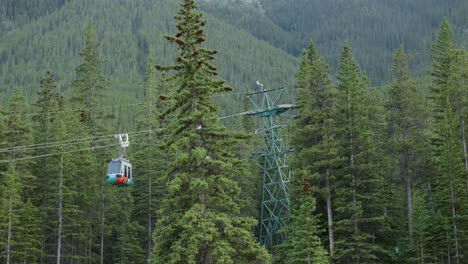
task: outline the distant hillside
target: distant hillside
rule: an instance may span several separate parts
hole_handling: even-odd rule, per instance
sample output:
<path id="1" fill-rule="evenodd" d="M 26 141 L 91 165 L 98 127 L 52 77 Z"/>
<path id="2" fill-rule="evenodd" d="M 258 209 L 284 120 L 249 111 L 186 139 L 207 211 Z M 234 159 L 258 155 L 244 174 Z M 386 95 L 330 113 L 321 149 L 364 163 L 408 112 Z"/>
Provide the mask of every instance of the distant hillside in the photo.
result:
<path id="1" fill-rule="evenodd" d="M 74 76 L 74 70 L 80 63 L 79 52 L 83 47 L 85 30 L 88 20 L 92 18 L 101 46 L 102 54 L 106 59 L 105 72 L 109 78 L 109 85 L 114 104 L 133 102 L 143 97 L 143 71 L 149 52 L 153 53 L 156 63 L 165 65 L 173 63 L 174 49 L 162 36 L 175 31 L 175 23 L 173 18 L 177 13 L 178 4 L 172 0 L 144 0 L 132 1 L 110 0 L 81 0 L 64 2 L 50 13 L 36 18 L 31 17 L 29 23 L 16 23 L 14 29 L 3 33 L 0 43 L 0 91 L 4 94 L 0 97 L 5 102 L 7 96 L 16 85 L 23 88 L 28 96 L 34 97 L 40 81 L 48 69 L 59 79 L 59 86 L 65 93 L 69 93 L 69 85 Z M 207 46 L 219 51 L 215 63 L 220 70 L 221 77 L 226 79 L 238 92 L 253 88 L 257 79 L 272 87 L 284 85 L 292 86 L 297 63 L 297 59 L 278 48 L 257 39 L 246 31 L 228 24 L 208 14 L 204 18 L 208 20 L 207 32 L 208 36 Z M 225 112 L 231 112 L 242 106 L 241 95 L 233 98 L 219 99 L 229 107 L 223 107 Z"/>
<path id="2" fill-rule="evenodd" d="M 328 62 L 336 69 L 343 42 L 349 40 L 355 56 L 362 69 L 368 72 L 373 85 L 382 85 L 388 80 L 392 54 L 402 43 L 410 54 L 413 73 L 424 74 L 430 66 L 430 52 L 433 39 L 442 18 L 448 16 L 454 27 L 458 41 L 468 43 L 468 1 L 458 0 L 395 0 L 390 2 L 386 0 L 254 0 L 200 0 L 199 3 L 208 21 L 208 46 L 220 52 L 216 61 L 222 76 L 234 87 L 242 89 L 251 88 L 257 78 L 273 87 L 283 85 L 292 86 L 298 56 L 312 37 L 316 42 L 320 53 L 325 56 Z M 73 70 L 80 63 L 78 53 L 82 47 L 86 22 L 91 18 L 97 29 L 103 56 L 107 59 L 105 69 L 113 95 L 126 102 L 139 100 L 142 96 L 142 78 L 143 68 L 150 50 L 158 64 L 171 64 L 174 51 L 162 36 L 175 30 L 173 16 L 177 13 L 178 0 L 99 0 L 0 0 L 0 20 L 0 92 L 8 94 L 16 86 L 23 87 L 29 96 L 33 96 L 45 71 L 50 70 L 59 78 L 59 86 L 67 93 L 70 81 L 74 76 Z"/>
<path id="3" fill-rule="evenodd" d="M 404 45 L 410 54 L 412 67 L 415 72 L 420 74 L 425 72 L 430 64 L 430 54 L 432 42 L 443 17 L 447 16 L 453 24 L 460 42 L 468 40 L 468 1 L 464 0 L 409 0 L 329 0 L 325 1 L 315 0 L 260 0 L 247 5 L 244 1 L 213 0 L 201 4 L 205 9 L 217 17 L 248 31 L 258 38 L 266 41 L 273 45 L 282 49 L 295 56 L 299 56 L 311 38 L 315 40 L 320 53 L 324 55 L 330 64 L 336 68 L 341 50 L 344 41 L 348 41 L 358 62 L 364 70 L 368 72 L 372 81 L 376 84 L 383 84 L 389 77 L 388 69 L 391 63 L 391 55 L 400 45 Z"/>

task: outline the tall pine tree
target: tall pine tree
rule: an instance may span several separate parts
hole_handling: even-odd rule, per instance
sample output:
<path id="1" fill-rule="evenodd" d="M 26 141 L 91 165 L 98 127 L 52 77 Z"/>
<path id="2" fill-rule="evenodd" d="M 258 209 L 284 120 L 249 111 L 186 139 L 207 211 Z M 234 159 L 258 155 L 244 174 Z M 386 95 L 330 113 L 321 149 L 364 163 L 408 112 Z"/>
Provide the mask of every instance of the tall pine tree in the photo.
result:
<path id="1" fill-rule="evenodd" d="M 460 145 L 460 140 L 457 128 L 457 120 L 455 115 L 452 111 L 452 106 L 446 98 L 446 108 L 444 112 L 444 118 L 438 124 L 441 135 L 440 156 L 434 157 L 439 169 L 439 173 L 435 181 L 435 185 L 436 195 L 435 195 L 437 207 L 444 218 L 442 224 L 446 224 L 441 230 L 446 230 L 446 234 L 439 234 L 439 239 L 443 242 L 438 245 L 444 249 L 445 261 L 448 263 L 463 263 L 464 253 L 463 244 L 467 241 L 464 227 L 466 227 L 467 212 L 465 206 L 467 201 L 466 196 L 466 188 L 463 164 L 463 154 Z"/>
<path id="2" fill-rule="evenodd" d="M 149 263 L 153 246 L 152 236 L 156 213 L 159 207 L 161 202 L 159 198 L 163 196 L 164 192 L 163 190 L 164 184 L 162 180 L 170 158 L 163 150 L 164 135 L 161 129 L 165 122 L 159 122 L 159 117 L 163 109 L 163 105 L 158 96 L 167 91 L 163 80 L 158 83 L 156 79 L 156 73 L 154 63 L 150 53 L 146 68 L 145 77 L 145 92 L 144 107 L 137 121 L 137 127 L 138 131 L 147 130 L 144 136 L 144 144 L 139 146 L 132 157 L 135 170 L 134 174 L 139 176 L 135 178 L 134 187 L 132 191 L 135 202 L 135 215 L 138 219 L 139 223 L 146 229 L 142 246 L 145 248 L 146 262 Z"/>
<path id="3" fill-rule="evenodd" d="M 310 197 L 313 192 L 321 193 L 318 197 L 321 212 L 326 216 L 328 227 L 329 254 L 333 256 L 334 248 L 333 211 L 332 198 L 335 169 L 339 163 L 337 142 L 335 138 L 336 132 L 336 123 L 333 118 L 336 113 L 336 91 L 331 82 L 328 71 L 328 67 L 322 58 L 317 56 L 314 43 L 311 41 L 309 48 L 304 54 L 297 77 L 297 86 L 299 90 L 298 101 L 300 108 L 293 130 L 293 144 L 297 154 L 292 160 L 291 165 L 295 172 L 295 176 L 292 180 L 293 189 L 291 195 L 293 220 L 290 225 L 290 229 L 299 231 L 303 227 L 295 226 L 295 219 L 299 220 L 300 218 L 313 219 L 314 217 L 301 207 L 303 203 L 311 204 L 316 201 Z M 290 237 L 288 243 L 294 243 L 301 240 L 308 241 L 309 237 Z M 296 215 L 303 212 L 307 215 Z M 310 232 L 314 229 L 312 224 Z M 296 186 L 301 185 L 303 189 Z"/>
<path id="4" fill-rule="evenodd" d="M 164 198 L 158 221 L 154 233 L 155 246 L 153 253 L 153 263 L 266 263 L 270 260 L 267 252 L 255 240 L 252 234 L 252 228 L 257 221 L 240 215 L 242 202 L 239 198 L 239 188 L 233 178 L 246 173 L 244 162 L 236 157 L 232 150 L 239 139 L 221 125 L 216 114 L 218 107 L 210 95 L 228 90 L 223 81 L 212 78 L 217 75 L 217 69 L 209 62 L 214 59 L 215 51 L 206 49 L 200 46 L 207 39 L 203 28 L 206 23 L 202 18 L 202 14 L 195 11 L 197 7 L 193 0 L 184 0 L 176 17 L 178 31 L 176 35 L 167 37 L 170 42 L 178 45 L 177 65 L 160 68 L 164 70 L 175 70 L 175 74 L 169 78 L 175 82 L 177 88 L 168 96 L 175 101 L 175 105 L 167 110 L 164 116 L 173 120 L 169 128 L 171 138 L 168 151 L 178 154 L 170 166 L 167 177 L 167 192 Z"/>
<path id="5" fill-rule="evenodd" d="M 47 71 L 47 75 L 40 83 L 40 88 L 37 93 L 38 94 L 38 98 L 35 104 L 39 114 L 33 117 L 35 132 L 34 137 L 34 142 L 45 146 L 42 148 L 38 148 L 35 153 L 37 156 L 50 154 L 50 145 L 53 132 L 52 129 L 52 124 L 54 119 L 57 115 L 58 94 L 56 91 L 56 85 L 53 74 Z M 49 189 L 50 185 L 49 184 L 51 172 L 49 169 L 49 156 L 34 160 L 36 165 L 33 172 L 36 177 L 35 191 L 37 194 L 34 198 L 37 205 L 41 208 L 42 218 L 42 248 L 45 252 L 47 244 L 46 240 L 48 224 L 46 212 L 48 195 L 50 195 Z"/>
<path id="6" fill-rule="evenodd" d="M 99 44 L 96 40 L 96 35 L 91 21 L 89 21 L 86 34 L 85 35 L 85 45 L 83 49 L 80 53 L 82 60 L 82 64 L 75 69 L 77 79 L 72 82 L 72 87 L 74 91 L 74 96 L 73 101 L 77 102 L 78 107 L 82 108 L 80 116 L 81 121 L 85 123 L 90 130 L 91 135 L 97 135 L 103 128 L 102 123 L 98 120 L 104 120 L 104 115 L 102 109 L 98 108 L 103 101 L 105 89 L 106 89 L 106 79 L 103 72 L 102 65 L 104 63 L 104 59 L 100 57 Z"/>
<path id="7" fill-rule="evenodd" d="M 421 166 L 421 158 L 423 155 L 424 136 L 425 120 L 421 107 L 421 103 L 416 90 L 416 83 L 411 78 L 408 63 L 408 57 L 405 53 L 403 47 L 400 47 L 394 55 L 394 63 L 392 69 L 393 80 L 390 87 L 388 100 L 386 104 L 387 112 L 387 122 L 388 142 L 387 146 L 391 166 L 388 173 L 392 191 L 396 195 L 401 195 L 406 197 L 406 212 L 405 217 L 407 225 L 407 236 L 410 246 L 414 244 L 413 204 L 412 198 L 414 181 L 419 166 Z M 395 189 L 397 186 L 404 186 L 402 190 Z"/>
<path id="8" fill-rule="evenodd" d="M 340 154 L 347 160 L 342 165 L 336 183 L 336 250 L 334 258 L 341 263 L 372 263 L 386 256 L 386 250 L 383 244 L 385 224 L 384 218 L 385 202 L 383 181 L 379 169 L 381 161 L 376 152 L 376 144 L 372 121 L 376 108 L 369 96 L 367 78 L 360 75 L 359 69 L 352 56 L 351 49 L 346 44 L 341 56 L 338 80 L 338 99 L 337 103 L 339 112 L 337 119 L 341 128 L 339 132 L 340 148 Z"/>
<path id="9" fill-rule="evenodd" d="M 15 163 L 10 163 L 8 170 L 3 175 L 0 190 L 0 234 L 2 238 L 0 241 L 1 249 L 0 259 L 5 263 L 36 263 L 41 255 L 40 228 L 40 219 L 38 209 L 28 200 L 26 203 L 22 201 L 22 194 L 23 185 L 21 182 L 20 174 L 15 168 Z"/>

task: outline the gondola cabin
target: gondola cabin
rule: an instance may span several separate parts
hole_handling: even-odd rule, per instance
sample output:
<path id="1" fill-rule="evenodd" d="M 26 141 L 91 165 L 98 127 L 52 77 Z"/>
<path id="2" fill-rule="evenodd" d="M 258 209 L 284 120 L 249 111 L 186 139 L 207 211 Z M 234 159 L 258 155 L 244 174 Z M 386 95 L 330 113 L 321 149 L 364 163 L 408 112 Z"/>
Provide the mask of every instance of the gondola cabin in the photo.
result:
<path id="1" fill-rule="evenodd" d="M 107 178 L 106 181 L 110 184 L 122 186 L 129 186 L 131 185 L 133 181 L 132 174 L 132 167 L 129 161 L 121 157 L 122 158 L 114 159 L 109 163 L 107 174 Z"/>

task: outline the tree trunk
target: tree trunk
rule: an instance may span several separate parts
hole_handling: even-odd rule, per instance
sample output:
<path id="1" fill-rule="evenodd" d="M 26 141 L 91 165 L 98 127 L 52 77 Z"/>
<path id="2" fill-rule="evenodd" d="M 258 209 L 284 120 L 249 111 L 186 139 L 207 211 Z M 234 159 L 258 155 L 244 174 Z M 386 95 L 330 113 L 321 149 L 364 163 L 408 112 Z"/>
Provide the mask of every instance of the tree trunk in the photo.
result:
<path id="1" fill-rule="evenodd" d="M 151 175 L 152 171 L 152 161 L 151 159 L 149 166 L 150 170 L 148 184 L 148 189 L 149 199 L 148 203 L 149 207 L 148 214 L 147 238 L 147 264 L 151 263 L 152 241 L 152 179 Z M 152 137 L 152 123 L 151 125 L 152 117 L 152 91 L 151 86 L 149 90 L 150 99 L 151 105 L 150 103 L 149 114 L 150 118 L 149 123 L 149 139 L 151 143 Z"/>
<path id="2" fill-rule="evenodd" d="M 62 234 L 63 214 L 62 216 L 63 208 L 63 155 L 61 155 L 60 166 L 59 190 L 59 194 L 58 213 L 58 223 L 57 246 L 57 251 L 56 264 L 60 264 L 61 262 L 61 256 L 62 242 L 61 244 L 62 238 Z"/>
<path id="3" fill-rule="evenodd" d="M 101 184 L 101 198 L 102 196 L 101 203 L 101 221 L 100 234 L 101 238 L 100 253 L 100 264 L 104 264 L 104 233 L 105 215 L 105 201 L 104 196 L 105 198 L 104 191 L 104 184 Z"/>
<path id="4" fill-rule="evenodd" d="M 11 243 L 12 225 L 12 215 L 13 194 L 14 193 L 10 192 L 9 206 L 8 217 L 8 226 L 7 245 L 7 253 L 6 264 L 10 264 L 11 248 Z"/>
<path id="5" fill-rule="evenodd" d="M 414 241 L 414 234 L 413 223 L 412 214 L 413 216 L 412 199 L 411 177 L 410 173 L 408 169 L 404 169 L 406 170 L 405 183 L 406 187 L 407 203 L 407 208 L 408 228 L 408 234 L 410 245 L 413 245 Z"/>
<path id="6" fill-rule="evenodd" d="M 453 176 L 451 173 L 451 182 L 450 186 L 451 190 L 451 201 L 452 221 L 454 234 L 455 246 L 455 251 L 456 263 L 458 264 L 459 262 L 459 251 L 458 230 L 456 218 L 456 210 L 455 206 L 456 200 L 456 195 L 454 190 L 453 181 Z"/>
<path id="7" fill-rule="evenodd" d="M 353 197 L 353 202 L 355 206 L 357 202 L 356 185 L 355 165 L 354 158 L 354 151 L 353 130 L 353 121 L 352 117 L 351 100 L 351 95 L 348 87 L 347 103 L 348 105 L 348 111 L 349 117 L 348 115 L 349 136 L 349 141 L 350 159 L 350 163 L 352 179 Z M 354 227 L 357 233 L 358 227 L 357 221 L 354 221 Z"/>
<path id="8" fill-rule="evenodd" d="M 333 257 L 334 253 L 334 240 L 333 219 L 332 205 L 331 198 L 331 192 L 330 187 L 329 174 L 327 170 L 326 178 L 327 198 L 326 197 L 327 215 L 328 223 L 329 243 L 329 247 L 330 257 Z"/>
<path id="9" fill-rule="evenodd" d="M 461 129 L 463 145 L 464 154 L 465 172 L 465 173 L 468 177 L 468 155 L 467 144 L 465 134 L 465 126 L 464 113 L 464 109 L 462 109 L 462 111 L 461 116 L 462 114 L 461 121 Z M 467 180 L 467 185 L 468 183 L 468 178 Z"/>
<path id="10" fill-rule="evenodd" d="M 147 262 L 150 263 L 151 261 L 152 241 L 152 209 L 151 211 L 152 205 L 152 181 L 151 176 L 150 174 L 148 183 L 149 185 L 149 208 L 148 217 L 147 236 Z"/>

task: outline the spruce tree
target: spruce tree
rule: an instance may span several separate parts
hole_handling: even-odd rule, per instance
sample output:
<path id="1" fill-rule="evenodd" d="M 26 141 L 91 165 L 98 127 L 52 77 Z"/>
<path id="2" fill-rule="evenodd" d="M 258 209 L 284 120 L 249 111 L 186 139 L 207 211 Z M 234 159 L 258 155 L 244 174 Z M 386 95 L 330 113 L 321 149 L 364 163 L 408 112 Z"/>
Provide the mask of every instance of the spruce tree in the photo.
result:
<path id="1" fill-rule="evenodd" d="M 0 195 L 1 193 L 1 210 L 0 217 L 1 237 L 0 241 L 1 259 L 3 263 L 16 263 L 16 249 L 15 244 L 16 241 L 15 230 L 20 223 L 19 211 L 20 211 L 23 205 L 21 196 L 22 186 L 20 178 L 12 162 L 9 166 L 7 171 L 3 173 Z"/>
<path id="2" fill-rule="evenodd" d="M 433 65 L 433 69 L 431 73 L 432 77 L 433 77 L 430 96 L 432 108 L 432 120 L 433 124 L 432 144 L 434 147 L 434 154 L 438 157 L 438 148 L 440 144 L 440 132 L 434 129 L 438 128 L 437 123 L 444 119 L 444 114 L 447 98 L 452 99 L 453 91 L 448 85 L 448 81 L 452 73 L 454 61 L 454 57 L 453 53 L 455 46 L 453 42 L 454 34 L 448 21 L 445 17 L 441 24 L 436 41 L 433 45 L 432 49 Z"/>
<path id="3" fill-rule="evenodd" d="M 82 158 L 82 153 L 64 153 L 66 154 L 56 155 L 50 157 L 44 170 L 48 172 L 47 197 L 45 205 L 42 210 L 46 218 L 44 222 L 47 224 L 47 230 L 45 244 L 47 245 L 45 249 L 48 257 L 44 261 L 50 263 L 59 261 L 60 263 L 69 261 L 76 258 L 80 258 L 80 254 L 76 253 L 71 250 L 75 245 L 75 237 L 79 232 L 78 230 L 79 224 L 71 224 L 81 218 L 83 211 L 76 205 L 79 195 L 76 185 L 81 184 L 76 179 L 80 177 L 78 163 L 75 163 L 74 157 L 78 160 Z M 83 134 L 83 128 L 71 111 L 66 109 L 63 95 L 57 98 L 57 111 L 60 112 L 60 118 L 57 118 L 51 125 L 52 134 L 50 140 L 56 142 L 71 140 Z M 61 153 L 75 150 L 86 146 L 86 143 L 82 145 L 59 146 L 52 149 L 54 153 Z"/>
<path id="4" fill-rule="evenodd" d="M 44 253 L 42 250 L 42 240 L 41 231 L 42 221 L 40 212 L 38 207 L 33 204 L 29 198 L 27 201 L 23 203 L 23 205 L 19 213 L 20 224 L 16 232 L 17 237 L 19 238 L 16 243 L 18 258 L 22 260 L 24 264 L 25 263 L 37 263 L 40 258 Z"/>
<path id="5" fill-rule="evenodd" d="M 108 202 L 109 209 L 106 213 L 106 217 L 110 223 L 106 225 L 107 236 L 109 239 L 105 246 L 105 261 L 111 263 L 146 263 L 144 248 L 142 244 L 139 240 L 140 237 L 145 234 L 145 227 L 143 226 L 131 217 L 135 210 L 134 203 L 131 193 L 128 188 L 117 188 L 114 196 L 108 196 L 113 197 L 120 202 L 116 203 Z M 115 221 L 117 223 L 111 223 Z"/>
<path id="6" fill-rule="evenodd" d="M 0 188 L 0 233 L 2 237 L 0 241 L 1 249 L 0 259 L 5 263 L 36 263 L 41 254 L 40 231 L 40 219 L 38 209 L 28 200 L 26 203 L 22 201 L 22 192 L 23 186 L 19 173 L 15 168 L 15 163 L 10 163 L 8 170 L 4 173 Z"/>
<path id="7" fill-rule="evenodd" d="M 154 233 L 155 245 L 153 255 L 153 263 L 266 263 L 270 260 L 267 252 L 255 240 L 251 232 L 256 220 L 240 216 L 242 202 L 239 198 L 239 188 L 233 178 L 246 173 L 244 161 L 238 159 L 232 151 L 239 140 L 220 124 L 217 115 L 218 107 L 210 95 L 228 90 L 223 81 L 213 78 L 217 73 L 217 69 L 209 62 L 214 59 L 215 51 L 206 49 L 200 46 L 207 39 L 203 28 L 206 23 L 202 18 L 202 14 L 195 11 L 197 7 L 193 0 L 184 0 L 176 17 L 178 31 L 176 35 L 167 37 L 170 42 L 178 46 L 177 65 L 159 68 L 163 70 L 175 70 L 175 74 L 170 77 L 176 85 L 176 90 L 167 96 L 176 102 L 174 106 L 168 109 L 163 116 L 173 120 L 168 129 L 170 136 L 168 151 L 177 155 L 169 168 L 166 181 L 167 192 L 163 200 L 159 218 Z"/>
<path id="8" fill-rule="evenodd" d="M 311 193 L 305 189 L 313 188 L 314 192 L 321 193 L 318 197 L 321 212 L 326 216 L 328 227 L 329 254 L 333 256 L 334 246 L 333 213 L 332 197 L 335 168 L 339 162 L 337 141 L 335 137 L 337 131 L 334 116 L 336 112 L 336 91 L 331 83 L 328 67 L 322 58 L 317 56 L 314 43 L 310 42 L 309 49 L 305 52 L 297 75 L 298 101 L 300 108 L 293 129 L 293 137 L 292 141 L 296 154 L 292 160 L 291 166 L 295 172 L 295 176 L 292 180 L 292 185 L 303 185 L 304 190 L 297 187 L 292 189 L 291 198 L 292 208 L 292 215 L 300 213 L 306 213 L 305 209 L 300 209 L 301 204 L 306 202 L 310 204 L 316 200 L 309 197 Z M 292 219 L 305 218 L 313 218 L 313 215 L 297 215 Z M 295 225 L 293 220 L 290 228 L 294 230 L 303 228 Z M 288 240 L 292 243 L 298 238 Z M 307 236 L 300 239 L 308 240 Z"/>
<path id="9" fill-rule="evenodd" d="M 438 234 L 443 242 L 438 246 L 445 247 L 446 256 L 447 262 L 462 263 L 463 256 L 463 242 L 466 242 L 466 235 L 462 226 L 466 226 L 467 212 L 465 206 L 467 200 L 465 180 L 463 164 L 462 160 L 463 156 L 462 150 L 460 147 L 460 140 L 457 128 L 457 120 L 455 115 L 452 111 L 452 107 L 447 98 L 446 103 L 446 108 L 444 112 L 444 119 L 439 123 L 441 135 L 440 156 L 436 157 L 436 163 L 439 169 L 439 173 L 436 179 L 436 184 L 435 188 L 436 192 L 436 204 L 444 219 L 446 234 Z"/>
<path id="10" fill-rule="evenodd" d="M 158 83 L 156 79 L 156 72 L 154 63 L 150 53 L 146 68 L 145 77 L 145 95 L 144 104 L 145 106 L 139 115 L 137 122 L 137 127 L 138 131 L 147 130 L 143 136 L 144 144 L 140 145 L 136 151 L 131 156 L 135 169 L 133 174 L 137 175 L 132 192 L 135 203 L 135 209 L 134 214 L 137 218 L 140 225 L 144 226 L 146 230 L 144 235 L 145 239 L 140 244 L 145 250 L 145 262 L 149 263 L 153 246 L 152 236 L 156 213 L 161 203 L 160 199 L 164 194 L 164 185 L 162 180 L 170 158 L 163 150 L 164 134 L 162 128 L 165 122 L 159 122 L 159 117 L 164 107 L 159 96 L 167 91 L 163 79 Z"/>
<path id="11" fill-rule="evenodd" d="M 35 132 L 34 137 L 34 142 L 45 146 L 43 148 L 39 148 L 35 151 L 35 155 L 46 155 L 50 153 L 50 149 L 48 145 L 51 141 L 52 135 L 54 131 L 52 131 L 52 124 L 57 115 L 58 94 L 56 91 L 56 85 L 53 74 L 48 71 L 46 76 L 40 83 L 40 88 L 37 93 L 38 98 L 35 104 L 39 114 L 33 117 Z M 35 202 L 41 209 L 43 221 L 42 222 L 42 247 L 44 251 L 47 244 L 46 242 L 47 226 L 47 203 L 48 195 L 50 194 L 49 183 L 51 173 L 49 169 L 49 158 L 48 156 L 34 160 L 36 165 L 33 172 L 36 177 L 35 190 L 37 194 L 34 198 Z"/>
<path id="12" fill-rule="evenodd" d="M 445 108 L 445 98 L 447 95 L 447 82 L 449 78 L 450 74 L 450 70 L 453 58 L 452 52 L 455 47 L 453 42 L 454 34 L 448 21 L 446 17 L 442 21 L 436 41 L 432 46 L 433 68 L 431 74 L 433 77 L 432 96 L 434 100 L 434 105 L 436 113 L 442 113 Z"/>
<path id="13" fill-rule="evenodd" d="M 105 112 L 101 106 L 104 101 L 107 82 L 102 69 L 104 60 L 100 55 L 99 44 L 96 40 L 96 34 L 91 22 L 89 20 L 85 37 L 85 44 L 80 53 L 83 62 L 75 69 L 76 75 L 76 79 L 72 82 L 73 96 L 72 100 L 76 106 L 80 108 L 80 121 L 87 127 L 87 133 L 84 137 L 94 137 L 111 133 L 108 127 L 110 116 Z M 98 258 L 97 249 L 102 241 L 102 213 L 104 209 L 102 207 L 102 190 L 103 178 L 94 177 L 90 177 L 86 189 L 82 186 L 78 186 L 80 191 L 84 193 L 85 198 L 81 200 L 80 209 L 84 210 L 86 224 L 82 224 L 83 228 L 89 230 L 80 234 L 82 239 L 87 240 L 81 245 L 80 254 L 86 254 L 85 258 L 90 259 Z M 87 174 L 92 175 L 104 175 L 107 162 L 109 162 L 101 157 L 110 157 L 111 151 L 104 149 L 99 149 L 93 152 L 93 157 L 89 157 L 82 165 Z M 94 147 L 98 146 L 97 140 L 93 140 L 90 145 Z M 111 202 L 117 202 L 112 197 L 108 197 Z M 101 208 L 91 205 L 101 204 Z M 88 153 L 81 153 L 85 155 Z"/>
<path id="14" fill-rule="evenodd" d="M 337 103 L 339 114 L 336 121 L 341 125 L 338 134 L 340 142 L 340 154 L 347 160 L 341 166 L 336 182 L 336 234 L 336 248 L 335 259 L 342 263 L 372 263 L 386 256 L 386 250 L 383 242 L 385 226 L 384 216 L 385 206 L 384 186 L 379 168 L 381 161 L 376 152 L 377 143 L 373 130 L 372 118 L 377 108 L 372 104 L 373 100 L 370 100 L 367 77 L 360 75 L 359 69 L 352 56 L 350 47 L 346 44 L 341 55 L 340 65 Z"/>
<path id="15" fill-rule="evenodd" d="M 394 55 L 394 64 L 392 68 L 393 81 L 390 85 L 389 96 L 386 104 L 387 112 L 387 131 L 389 140 L 386 145 L 389 152 L 389 158 L 391 166 L 388 173 L 390 177 L 389 181 L 393 190 L 397 186 L 404 186 L 402 190 L 394 190 L 393 193 L 400 194 L 406 196 L 406 212 L 405 217 L 407 225 L 407 237 L 410 245 L 414 244 L 413 204 L 412 198 L 414 181 L 423 154 L 422 144 L 423 146 L 425 122 L 423 113 L 421 107 L 421 102 L 418 97 L 416 90 L 416 83 L 411 78 L 408 63 L 408 57 L 405 53 L 403 47 L 400 47 Z"/>
<path id="16" fill-rule="evenodd" d="M 412 213 L 414 227 L 413 232 L 414 238 L 414 242 L 411 253 L 413 253 L 407 257 L 409 263 L 433 263 L 437 262 L 432 258 L 432 256 L 429 245 L 431 240 L 431 223 L 435 222 L 439 220 L 436 216 L 432 215 L 427 205 L 427 193 L 416 189 L 413 192 L 412 200 L 413 208 L 413 215 Z"/>
<path id="17" fill-rule="evenodd" d="M 460 262 L 464 255 L 461 241 L 465 239 L 462 226 L 467 226 L 464 222 L 465 209 L 461 206 L 466 198 L 466 192 L 460 193 L 460 177 L 464 178 L 464 184 L 467 184 L 466 171 L 468 167 L 467 148 L 465 130 L 466 85 L 464 85 L 464 58 L 463 51 L 457 50 L 453 43 L 454 34 L 446 18 L 444 18 L 439 31 L 437 39 L 433 46 L 433 82 L 431 94 L 432 112 L 432 124 L 431 128 L 432 144 L 432 159 L 436 166 L 432 173 L 432 186 L 434 190 L 434 201 L 440 221 L 434 228 L 434 237 L 438 242 L 432 249 L 440 260 Z M 464 157 L 465 169 L 460 172 L 458 162 Z M 454 135 L 458 132 L 458 136 Z"/>
<path id="18" fill-rule="evenodd" d="M 20 159 L 31 155 L 32 151 L 29 149 L 24 149 L 21 147 L 30 145 L 33 143 L 32 128 L 30 117 L 27 113 L 28 109 L 26 98 L 18 88 L 17 88 L 10 97 L 10 106 L 6 121 L 5 136 L 6 145 L 9 149 L 7 156 L 8 159 Z M 16 169 L 20 174 L 24 181 L 27 178 L 32 178 L 30 171 L 33 163 L 29 160 L 26 161 L 22 162 L 17 165 Z"/>
<path id="19" fill-rule="evenodd" d="M 106 88 L 106 79 L 103 72 L 102 65 L 104 63 L 104 59 L 100 57 L 99 44 L 96 40 L 96 35 L 91 21 L 89 21 L 86 34 L 85 35 L 85 45 L 79 54 L 82 59 L 82 64 L 75 69 L 76 74 L 76 78 L 72 83 L 72 87 L 74 94 L 73 101 L 77 102 L 78 107 L 83 109 L 80 113 L 80 120 L 85 123 L 90 130 L 91 135 L 97 135 L 103 128 L 102 120 L 105 120 L 103 111 L 98 108 L 103 101 L 104 96 L 104 92 Z"/>
<path id="20" fill-rule="evenodd" d="M 316 216 L 315 207 L 316 202 L 310 191 L 303 192 L 303 186 L 298 186 L 299 188 L 303 193 L 301 198 L 297 198 L 297 202 L 299 202 L 296 207 L 292 209 L 291 217 L 286 230 L 288 237 L 284 245 L 280 245 L 285 249 L 285 258 L 283 263 L 290 263 L 295 264 L 304 263 L 325 264 L 330 263 L 327 252 L 323 246 L 319 236 L 320 234 L 318 219 Z"/>

